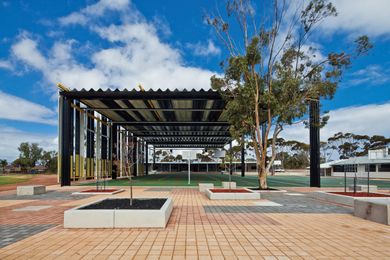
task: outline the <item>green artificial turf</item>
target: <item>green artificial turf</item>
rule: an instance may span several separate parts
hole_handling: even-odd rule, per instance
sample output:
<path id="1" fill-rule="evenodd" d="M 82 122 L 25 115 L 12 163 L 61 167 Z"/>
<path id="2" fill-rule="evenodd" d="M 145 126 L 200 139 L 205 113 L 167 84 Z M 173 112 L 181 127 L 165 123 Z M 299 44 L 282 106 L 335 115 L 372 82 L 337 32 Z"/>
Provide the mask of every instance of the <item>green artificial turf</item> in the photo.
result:
<path id="1" fill-rule="evenodd" d="M 145 176 L 133 177 L 133 186 L 198 186 L 198 183 L 212 183 L 216 186 L 221 186 L 221 181 L 229 181 L 229 176 L 216 173 L 191 173 L 191 184 L 188 184 L 188 177 L 187 173 L 166 173 L 162 174 L 157 174 Z M 268 185 L 271 187 L 309 187 L 310 179 L 308 176 L 268 176 Z M 248 176 L 244 177 L 238 176 L 232 176 L 232 181 L 236 182 L 237 186 L 252 187 L 258 187 L 258 181 L 256 176 Z M 321 177 L 321 187 L 344 187 L 344 178 L 340 177 Z M 122 179 L 120 180 L 107 180 L 107 186 L 129 186 L 129 179 Z M 390 188 L 390 181 L 380 180 L 370 180 L 370 185 L 376 185 L 380 188 Z M 367 179 L 358 179 L 358 184 L 367 184 Z M 347 185 L 352 185 L 353 179 L 351 178 L 347 178 Z M 82 185 L 93 186 L 96 184 L 94 183 L 80 184 Z"/>

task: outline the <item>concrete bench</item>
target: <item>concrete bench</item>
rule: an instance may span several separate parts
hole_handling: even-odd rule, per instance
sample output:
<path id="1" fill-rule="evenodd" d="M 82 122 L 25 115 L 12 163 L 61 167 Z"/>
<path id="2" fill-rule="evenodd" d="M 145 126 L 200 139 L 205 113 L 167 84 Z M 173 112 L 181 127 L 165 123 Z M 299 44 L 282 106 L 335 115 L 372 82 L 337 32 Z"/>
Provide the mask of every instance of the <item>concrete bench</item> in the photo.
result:
<path id="1" fill-rule="evenodd" d="M 46 187 L 43 185 L 29 185 L 27 186 L 17 186 L 17 194 L 18 196 L 29 195 L 37 195 L 46 193 Z"/>
<path id="2" fill-rule="evenodd" d="M 356 199 L 354 202 L 354 215 L 361 218 L 369 220 L 386 225 L 390 225 L 390 199 Z"/>
<path id="3" fill-rule="evenodd" d="M 359 192 L 367 192 L 368 190 L 368 185 L 356 185 L 356 191 Z M 377 186 L 375 185 L 370 185 L 369 187 L 369 191 L 372 192 L 376 192 L 377 190 Z M 353 191 L 355 186 L 351 185 L 348 187 L 349 191 Z"/>
<path id="4" fill-rule="evenodd" d="M 212 183 L 200 183 L 198 184 L 199 186 L 199 192 L 205 193 L 207 189 L 212 189 L 214 188 L 214 184 Z"/>
<path id="5" fill-rule="evenodd" d="M 229 186 L 229 182 L 222 182 L 222 187 L 226 189 L 230 189 L 228 188 L 235 189 L 236 187 L 236 182 L 230 182 L 230 184 Z"/>

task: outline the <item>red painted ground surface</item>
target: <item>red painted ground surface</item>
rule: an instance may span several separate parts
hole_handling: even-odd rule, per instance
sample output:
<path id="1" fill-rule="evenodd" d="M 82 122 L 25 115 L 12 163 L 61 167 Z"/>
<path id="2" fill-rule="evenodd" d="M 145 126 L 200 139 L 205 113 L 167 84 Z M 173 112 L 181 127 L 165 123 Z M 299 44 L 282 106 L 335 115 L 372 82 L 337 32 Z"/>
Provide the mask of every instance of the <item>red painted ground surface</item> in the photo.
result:
<path id="1" fill-rule="evenodd" d="M 355 193 L 351 192 L 329 192 L 329 193 L 341 195 L 353 197 L 390 197 L 389 195 L 375 193 L 359 192 Z"/>
<path id="2" fill-rule="evenodd" d="M 210 189 L 211 192 L 216 193 L 251 193 L 250 191 L 243 189 Z"/>
<path id="3" fill-rule="evenodd" d="M 119 189 L 109 189 L 101 190 L 92 189 L 88 190 L 80 191 L 83 193 L 90 193 L 88 192 L 92 193 L 96 193 L 101 192 L 103 193 L 108 192 L 114 192 L 118 190 Z"/>

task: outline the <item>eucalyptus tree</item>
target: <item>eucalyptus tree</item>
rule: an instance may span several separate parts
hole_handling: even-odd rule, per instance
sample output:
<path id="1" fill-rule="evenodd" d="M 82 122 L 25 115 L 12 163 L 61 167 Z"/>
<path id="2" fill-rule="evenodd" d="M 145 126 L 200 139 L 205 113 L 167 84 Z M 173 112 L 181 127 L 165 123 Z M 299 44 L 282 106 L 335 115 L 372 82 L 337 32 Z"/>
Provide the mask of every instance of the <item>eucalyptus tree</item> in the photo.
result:
<path id="1" fill-rule="evenodd" d="M 258 165 L 259 188 L 267 189 L 266 175 L 276 156 L 276 142 L 279 135 L 286 125 L 291 125 L 302 119 L 308 113 L 308 102 L 333 97 L 342 73 L 351 63 L 352 59 L 367 52 L 372 46 L 366 36 L 362 36 L 355 40 L 355 47 L 348 50 L 337 50 L 330 52 L 326 55 L 320 54 L 312 37 L 321 22 L 330 17 L 337 15 L 336 7 L 326 0 L 296 1 L 277 0 L 263 1 L 264 10 L 253 6 L 250 0 L 229 0 L 226 5 L 226 14 L 222 15 L 219 11 L 206 16 L 207 23 L 215 29 L 216 35 L 224 45 L 228 53 L 228 57 L 221 64 L 224 70 L 224 76 L 214 75 L 211 79 L 212 88 L 219 91 L 223 97 L 227 100 L 226 113 L 231 126 L 231 133 L 239 142 L 243 136 L 250 136 L 252 141 Z M 268 165 L 266 157 L 269 147 L 272 155 Z M 321 124 L 326 123 L 326 117 Z"/>

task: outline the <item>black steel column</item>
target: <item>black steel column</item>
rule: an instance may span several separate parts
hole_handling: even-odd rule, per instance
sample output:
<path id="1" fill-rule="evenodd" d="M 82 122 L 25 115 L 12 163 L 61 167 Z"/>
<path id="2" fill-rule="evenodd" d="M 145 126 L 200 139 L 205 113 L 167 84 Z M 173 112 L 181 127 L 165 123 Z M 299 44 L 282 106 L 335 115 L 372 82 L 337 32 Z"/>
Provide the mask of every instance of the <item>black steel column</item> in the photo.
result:
<path id="1" fill-rule="evenodd" d="M 137 167 L 137 162 L 138 164 L 137 160 L 138 156 L 137 151 L 138 142 L 137 141 L 137 137 L 134 137 L 134 143 L 133 147 L 134 151 L 133 152 L 133 162 L 134 168 L 133 166 L 134 172 L 134 176 L 137 176 L 138 175 L 137 170 L 138 170 Z"/>
<path id="2" fill-rule="evenodd" d="M 105 179 L 106 178 L 108 174 L 107 173 L 107 157 L 108 159 L 107 153 L 108 149 L 107 148 L 108 139 L 107 141 L 107 117 L 106 119 L 103 115 L 102 117 L 101 132 L 101 165 L 102 177 L 103 175 Z"/>
<path id="3" fill-rule="evenodd" d="M 62 105 L 62 120 L 61 124 L 62 132 L 61 130 L 62 135 L 61 142 L 61 186 L 71 186 L 71 165 L 72 145 L 73 134 L 72 129 L 72 123 L 71 118 L 72 120 L 71 112 L 72 114 L 71 104 L 71 100 L 65 97 L 61 96 L 63 100 Z"/>
<path id="4" fill-rule="evenodd" d="M 145 142 L 145 175 L 148 175 L 149 171 L 148 155 L 148 144 L 149 143 Z"/>
<path id="5" fill-rule="evenodd" d="M 233 173 L 233 164 L 232 166 L 233 158 L 232 144 L 232 140 L 229 145 L 230 152 L 231 154 L 230 153 L 230 158 L 229 167 L 230 165 L 229 169 L 230 167 L 229 172 L 231 176 Z"/>
<path id="6" fill-rule="evenodd" d="M 320 114 L 319 101 L 310 101 L 310 117 L 309 121 L 310 125 L 310 187 L 320 187 L 320 130 L 319 126 L 320 122 Z"/>
<path id="7" fill-rule="evenodd" d="M 110 137 L 112 138 L 111 158 L 112 162 L 112 171 L 111 175 L 112 179 L 116 179 L 117 178 L 118 164 L 117 166 L 118 156 L 117 152 L 118 150 L 118 144 L 117 139 L 118 135 L 117 134 L 118 128 L 116 124 L 112 124 Z"/>
<path id="8" fill-rule="evenodd" d="M 155 151 L 155 147 L 153 144 L 153 163 L 152 170 L 157 170 L 155 168 L 156 158 L 155 154 L 156 150 Z"/>
<path id="9" fill-rule="evenodd" d="M 76 178 L 80 178 L 81 167 L 80 158 L 80 118 L 81 114 L 79 110 L 76 109 L 75 112 L 75 174 Z M 80 102 L 76 100 L 75 105 L 78 107 L 80 107 Z"/>
<path id="10" fill-rule="evenodd" d="M 245 147 L 244 138 L 242 138 L 241 156 L 241 177 L 245 177 Z"/>

